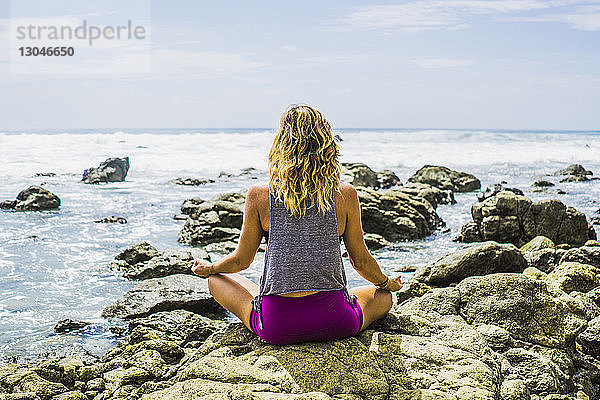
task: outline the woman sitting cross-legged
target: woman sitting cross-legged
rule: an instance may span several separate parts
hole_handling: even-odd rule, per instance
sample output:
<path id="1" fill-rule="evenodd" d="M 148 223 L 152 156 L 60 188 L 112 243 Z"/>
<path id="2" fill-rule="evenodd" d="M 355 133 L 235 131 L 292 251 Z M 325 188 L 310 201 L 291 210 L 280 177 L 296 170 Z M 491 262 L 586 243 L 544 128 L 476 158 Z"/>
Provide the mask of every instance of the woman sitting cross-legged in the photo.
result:
<path id="1" fill-rule="evenodd" d="M 402 285 L 399 278 L 390 278 L 383 274 L 376 260 L 371 256 L 364 242 L 359 201 L 356 190 L 352 185 L 340 182 L 339 147 L 329 125 L 320 112 L 309 106 L 294 106 L 285 112 L 269 154 L 270 183 L 253 185 L 247 192 L 241 235 L 236 250 L 225 258 L 213 264 L 196 261 L 192 269 L 197 276 L 208 277 L 209 290 L 216 301 L 234 314 L 251 330 L 266 342 L 279 345 L 309 341 L 326 341 L 355 335 L 374 321 L 385 316 L 392 306 L 392 292 L 400 289 Z M 237 273 L 249 267 L 255 256 L 263 236 L 267 242 L 263 274 L 260 280 L 260 287 Z M 362 277 L 373 284 L 348 290 L 340 246 L 342 238 L 353 267 Z"/>

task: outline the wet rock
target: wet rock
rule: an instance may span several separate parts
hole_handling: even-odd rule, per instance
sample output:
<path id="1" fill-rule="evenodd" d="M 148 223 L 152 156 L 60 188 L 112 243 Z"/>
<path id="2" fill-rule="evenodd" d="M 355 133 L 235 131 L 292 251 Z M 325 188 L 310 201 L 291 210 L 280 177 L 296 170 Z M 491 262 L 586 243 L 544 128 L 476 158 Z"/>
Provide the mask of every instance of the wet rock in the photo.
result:
<path id="1" fill-rule="evenodd" d="M 576 182 L 585 182 L 591 180 L 585 175 L 570 175 L 560 180 L 561 183 Z"/>
<path id="2" fill-rule="evenodd" d="M 159 278 L 147 279 L 139 283 L 113 304 L 104 309 L 102 315 L 105 318 L 115 317 L 129 319 L 147 316 L 156 312 L 182 309 L 208 316 L 224 316 L 224 310 L 211 296 L 208 289 L 207 280 L 189 275 L 177 274 Z"/>
<path id="3" fill-rule="evenodd" d="M 426 265 L 415 274 L 414 279 L 430 285 L 441 286 L 447 286 L 451 283 L 458 282 L 469 276 L 480 275 L 485 275 L 498 272 L 522 272 L 526 266 L 526 261 L 520 251 L 513 244 L 501 244 L 491 241 L 489 241 L 465 247 L 453 253 L 446 255 L 431 263 Z"/>
<path id="4" fill-rule="evenodd" d="M 37 173 L 33 176 L 38 177 L 52 177 L 56 176 L 56 173 L 48 172 L 39 172 L 41 173 Z"/>
<path id="5" fill-rule="evenodd" d="M 213 179 L 205 178 L 200 179 L 196 178 L 176 178 L 176 179 L 169 181 L 169 183 L 177 185 L 192 186 L 198 186 L 216 182 Z"/>
<path id="6" fill-rule="evenodd" d="M 70 319 L 65 319 L 58 321 L 53 330 L 58 333 L 64 333 L 72 331 L 76 331 L 81 329 L 89 325 L 89 322 L 81 321 L 77 321 Z"/>
<path id="7" fill-rule="evenodd" d="M 147 261 L 154 257 L 159 255 L 161 253 L 159 251 L 147 242 L 143 242 L 125 249 L 114 258 L 124 261 L 128 264 L 133 265 L 145 261 Z"/>
<path id="8" fill-rule="evenodd" d="M 572 164 L 567 167 L 567 168 L 559 170 L 554 173 L 554 175 L 593 175 L 593 172 L 585 169 L 582 165 L 578 164 Z"/>
<path id="9" fill-rule="evenodd" d="M 451 190 L 454 192 L 468 192 L 480 189 L 481 185 L 479 180 L 474 176 L 470 174 L 462 172 L 458 172 L 442 166 L 438 166 L 426 165 L 417 171 L 413 176 L 408 179 L 409 182 L 418 182 L 431 185 L 443 190 Z"/>
<path id="10" fill-rule="evenodd" d="M 364 240 L 366 245 L 368 249 L 374 251 L 390 245 L 391 243 L 386 240 L 385 238 L 380 235 L 371 233 L 365 233 L 364 236 Z"/>
<path id="11" fill-rule="evenodd" d="M 178 236 L 178 242 L 196 246 L 202 246 L 219 242 L 235 242 L 238 240 L 243 220 L 243 213 L 245 198 L 245 193 L 226 193 L 215 198 L 209 201 L 186 201 L 182 207 L 182 212 L 190 215 Z"/>
<path id="12" fill-rule="evenodd" d="M 347 182 L 355 186 L 368 187 L 374 189 L 384 189 L 401 184 L 400 180 L 392 171 L 386 170 L 379 172 L 375 172 L 365 164 L 361 163 L 341 163 L 341 177 L 342 181 Z"/>
<path id="13" fill-rule="evenodd" d="M 110 267 L 121 272 L 124 277 L 134 280 L 139 280 L 163 277 L 176 274 L 186 274 L 193 275 L 191 268 L 192 264 L 195 259 L 211 260 L 207 252 L 201 249 L 179 250 L 168 250 L 161 253 L 145 241 L 126 249 L 119 254 L 116 259 L 121 261 L 112 263 Z"/>
<path id="14" fill-rule="evenodd" d="M 127 222 L 127 220 L 125 218 L 116 216 L 113 215 L 113 216 L 106 217 L 99 220 L 96 220 L 93 222 L 98 223 L 113 223 L 126 224 Z"/>
<path id="15" fill-rule="evenodd" d="M 493 187 L 487 187 L 484 191 L 477 194 L 478 201 L 481 202 L 489 198 L 494 196 L 498 193 L 502 191 L 509 191 L 521 196 L 524 194 L 522 190 L 515 188 L 507 187 L 500 183 L 498 183 L 493 185 Z"/>
<path id="16" fill-rule="evenodd" d="M 482 202 L 474 204 L 471 209 L 473 221 L 464 225 L 458 241 L 468 242 L 494 240 L 498 242 L 511 243 L 520 246 L 537 236 L 546 236 L 557 244 L 566 243 L 573 246 L 580 246 L 586 242 L 591 235 L 585 215 L 571 207 L 566 206 L 558 200 L 545 200 L 533 202 L 528 198 L 509 191 L 502 191 Z"/>
<path id="17" fill-rule="evenodd" d="M 546 180 L 538 180 L 534 182 L 533 186 L 536 187 L 544 188 L 545 187 L 550 187 L 555 186 L 554 183 L 551 182 Z"/>
<path id="18" fill-rule="evenodd" d="M 16 200 L 7 200 L 0 203 L 0 209 L 13 209 L 17 211 L 36 211 L 57 209 L 60 207 L 61 201 L 56 195 L 40 186 L 33 185 L 19 193 Z"/>
<path id="19" fill-rule="evenodd" d="M 396 189 L 391 189 L 381 192 L 362 187 L 356 187 L 361 205 L 361 214 L 364 232 L 375 233 L 392 242 L 404 240 L 414 240 L 421 239 L 431 234 L 436 229 L 445 225 L 436 212 L 434 207 L 424 198 L 408 194 Z"/>
<path id="20" fill-rule="evenodd" d="M 98 167 L 86 169 L 83 174 L 82 181 L 89 184 L 94 184 L 110 182 L 120 182 L 124 181 L 129 169 L 129 157 L 122 158 L 110 158 L 102 162 Z"/>

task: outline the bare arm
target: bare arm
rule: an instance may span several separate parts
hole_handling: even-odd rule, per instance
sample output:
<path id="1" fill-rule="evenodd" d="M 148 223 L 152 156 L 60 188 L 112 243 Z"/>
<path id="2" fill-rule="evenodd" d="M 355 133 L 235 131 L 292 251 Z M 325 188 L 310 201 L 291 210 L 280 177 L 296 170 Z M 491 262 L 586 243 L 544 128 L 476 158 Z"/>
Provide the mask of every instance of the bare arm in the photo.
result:
<path id="1" fill-rule="evenodd" d="M 222 259 L 212 264 L 201 263 L 191 269 L 199 276 L 206 276 L 217 273 L 233 273 L 242 271 L 250 266 L 256 254 L 262 238 L 262 229 L 260 223 L 258 208 L 258 199 L 259 193 L 256 187 L 252 186 L 248 191 L 246 197 L 242 228 L 239 241 L 236 250 Z"/>
<path id="2" fill-rule="evenodd" d="M 353 268 L 366 280 L 374 284 L 380 284 L 387 280 L 375 258 L 370 253 L 365 244 L 364 239 L 362 226 L 360 205 L 356 189 L 350 185 L 344 185 L 344 198 L 347 211 L 347 221 L 344 236 L 344 242 Z"/>

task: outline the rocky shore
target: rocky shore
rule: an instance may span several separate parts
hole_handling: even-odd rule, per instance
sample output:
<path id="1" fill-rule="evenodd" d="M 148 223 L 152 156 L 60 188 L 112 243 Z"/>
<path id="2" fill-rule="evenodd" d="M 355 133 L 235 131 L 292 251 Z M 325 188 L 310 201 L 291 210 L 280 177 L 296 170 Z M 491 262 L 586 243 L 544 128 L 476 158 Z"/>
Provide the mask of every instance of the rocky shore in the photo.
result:
<path id="1" fill-rule="evenodd" d="M 400 292 L 395 293 L 395 303 L 389 314 L 355 337 L 324 343 L 305 343 L 280 347 L 262 343 L 242 323 L 230 322 L 225 312 L 209 295 L 207 281 L 189 273 L 192 258 L 210 259 L 209 252 L 233 248 L 241 227 L 244 193 L 229 193 L 210 200 L 186 199 L 181 210 L 187 217 L 178 240 L 198 247 L 164 252 L 144 242 L 120 251 L 110 268 L 137 284 L 102 313 L 110 321 L 125 321 L 127 326 L 119 344 L 97 359 L 77 356 L 54 358 L 33 364 L 15 363 L 0 366 L 0 400 L 218 399 L 259 400 L 309 399 L 368 400 L 449 399 L 530 400 L 600 400 L 600 247 L 584 214 L 555 200 L 535 202 L 515 192 L 502 190 L 473 205 L 473 221 L 463 227 L 460 248 L 421 267 Z M 375 172 L 363 164 L 345 165 L 345 178 L 357 185 L 363 209 L 363 222 L 370 247 L 383 246 L 395 241 L 423 238 L 444 225 L 435 208 L 440 204 L 452 204 L 456 192 L 477 190 L 481 186 L 474 176 L 440 167 L 425 166 L 404 184 L 386 172 Z M 73 335 L 85 322 L 66 321 L 60 326 Z"/>

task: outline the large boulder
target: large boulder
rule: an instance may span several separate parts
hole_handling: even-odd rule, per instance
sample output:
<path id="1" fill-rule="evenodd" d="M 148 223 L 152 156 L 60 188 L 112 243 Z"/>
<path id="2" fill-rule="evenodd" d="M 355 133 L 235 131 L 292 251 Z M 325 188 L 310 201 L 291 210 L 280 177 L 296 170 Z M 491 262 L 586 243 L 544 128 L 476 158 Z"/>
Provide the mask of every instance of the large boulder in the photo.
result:
<path id="1" fill-rule="evenodd" d="M 110 158 L 102 162 L 99 166 L 86 169 L 83 174 L 82 181 L 89 184 L 95 184 L 109 182 L 120 182 L 124 181 L 130 166 L 129 161 L 129 157 L 125 157 L 123 158 Z"/>
<path id="2" fill-rule="evenodd" d="M 561 289 L 567 293 L 574 291 L 583 292 L 587 292 L 599 286 L 600 286 L 600 269 L 594 266 L 577 262 L 570 262 L 566 261 L 559 264 L 549 273 L 545 279 L 549 284 Z"/>
<path id="3" fill-rule="evenodd" d="M 446 255 L 431 263 L 426 265 L 415 274 L 414 279 L 430 285 L 443 286 L 447 286 L 452 283 L 459 282 L 467 277 L 477 275 L 485 275 L 500 272 L 522 272 L 526 266 L 526 261 L 520 251 L 513 244 L 500 244 L 492 241 L 488 241 L 467 246 L 453 253 Z"/>
<path id="4" fill-rule="evenodd" d="M 433 233 L 434 230 L 445 225 L 429 201 L 421 197 L 403 192 L 397 189 L 391 189 L 381 192 L 361 187 L 357 187 L 358 196 L 361 204 L 361 212 L 363 229 L 367 233 L 372 233 L 380 235 L 389 241 L 414 240 L 421 239 Z"/>
<path id="5" fill-rule="evenodd" d="M 135 280 L 139 280 L 162 277 L 177 274 L 192 274 L 191 267 L 194 259 L 202 259 L 210 261 L 207 252 L 201 249 L 191 249 L 169 250 L 161 252 L 146 242 L 142 242 L 123 250 L 120 254 L 115 257 L 117 261 L 112 263 L 111 267 L 122 272 L 123 276 L 129 279 Z"/>
<path id="6" fill-rule="evenodd" d="M 227 193 L 218 196 L 212 200 L 208 201 L 197 199 L 186 200 L 182 206 L 182 212 L 189 215 L 178 237 L 179 242 L 195 246 L 204 246 L 212 244 L 227 243 L 232 244 L 238 241 L 243 221 L 243 216 L 245 197 L 245 193 Z"/>
<path id="7" fill-rule="evenodd" d="M 113 317 L 128 319 L 144 317 L 156 312 L 183 309 L 207 316 L 224 316 L 224 310 L 213 298 L 208 289 L 207 280 L 190 275 L 176 274 L 160 278 L 147 279 L 137 284 L 114 303 L 103 310 L 102 316 L 106 318 Z"/>
<path id="8" fill-rule="evenodd" d="M 528 198 L 509 191 L 502 191 L 482 202 L 474 204 L 471 210 L 473 221 L 464 225 L 458 240 L 464 242 L 486 241 L 491 240 L 521 246 L 537 236 L 545 236 L 557 244 L 565 243 L 574 246 L 582 246 L 589 238 L 595 238 L 595 233 L 589 226 L 585 215 L 572 207 L 568 207 L 559 200 L 545 200 L 534 202 Z"/>
<path id="9" fill-rule="evenodd" d="M 341 179 L 343 182 L 347 182 L 355 186 L 359 186 L 368 187 L 374 189 L 385 189 L 394 186 L 401 185 L 400 179 L 391 171 L 385 170 L 377 173 L 365 164 L 361 163 L 346 163 L 341 163 Z"/>
<path id="10" fill-rule="evenodd" d="M 455 171 L 443 166 L 438 166 L 426 165 L 417 171 L 413 176 L 408 179 L 409 182 L 418 182 L 428 184 L 444 190 L 451 190 L 455 192 L 469 192 L 477 190 L 481 188 L 481 183 L 476 177 L 468 173 Z"/>
<path id="11" fill-rule="evenodd" d="M 17 211 L 36 211 L 57 209 L 60 207 L 61 201 L 55 194 L 40 186 L 33 185 L 19 193 L 16 200 L 8 200 L 0 203 L 0 209 L 13 209 Z"/>

